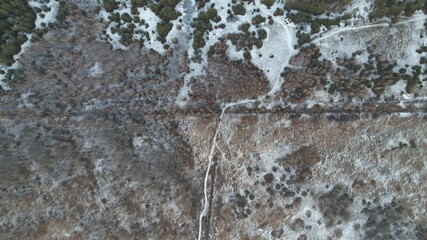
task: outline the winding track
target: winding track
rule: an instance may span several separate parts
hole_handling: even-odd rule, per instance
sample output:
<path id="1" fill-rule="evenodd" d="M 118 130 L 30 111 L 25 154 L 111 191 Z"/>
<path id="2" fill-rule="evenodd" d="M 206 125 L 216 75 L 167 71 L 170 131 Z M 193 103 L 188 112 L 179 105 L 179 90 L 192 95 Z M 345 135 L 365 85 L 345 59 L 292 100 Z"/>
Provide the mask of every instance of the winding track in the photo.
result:
<path id="1" fill-rule="evenodd" d="M 202 236 L 203 222 L 203 218 L 205 217 L 208 210 L 208 202 L 209 198 L 208 193 L 208 185 L 209 173 L 212 165 L 212 161 L 215 150 L 216 147 L 217 149 L 217 137 L 221 129 L 221 125 L 222 119 L 227 109 L 234 106 L 249 103 L 256 101 L 255 99 L 247 99 L 238 102 L 230 103 L 223 107 L 216 128 L 214 136 L 211 143 L 209 156 L 208 157 L 208 165 L 205 176 L 204 181 L 204 197 L 203 208 L 200 215 L 199 219 L 198 240 L 201 240 Z"/>
<path id="2" fill-rule="evenodd" d="M 253 102 L 264 99 L 265 96 L 274 94 L 277 90 L 278 86 L 280 87 L 282 82 L 280 79 L 280 74 L 279 74 L 271 87 L 271 90 L 264 96 L 262 96 L 257 99 L 247 99 L 232 103 L 227 104 L 222 108 L 221 112 L 210 147 L 210 151 L 208 157 L 208 164 L 205 175 L 204 182 L 204 192 L 203 207 L 199 217 L 198 240 L 202 240 L 203 222 L 204 218 L 207 217 L 208 207 L 209 209 L 208 183 L 210 172 L 212 165 L 212 160 L 215 152 L 215 148 L 218 148 L 217 143 L 217 139 L 218 135 L 221 130 L 221 126 L 222 120 L 228 108 L 235 106 Z M 374 23 L 365 25 L 352 27 L 335 28 L 329 31 L 321 37 L 316 38 L 311 41 L 312 43 L 316 43 L 322 40 L 342 32 L 347 31 L 357 30 L 370 28 L 382 26 L 384 27 L 389 26 L 389 23 Z M 288 24 L 285 24 L 282 20 L 277 17 L 273 17 L 274 21 L 278 22 L 284 29 L 286 34 L 285 38 L 287 39 L 287 46 L 290 50 L 293 49 L 292 43 L 288 40 L 291 39 L 291 35 Z M 421 16 L 417 16 L 410 19 L 404 20 L 395 24 L 405 24 L 411 22 L 427 19 L 426 14 Z M 291 55 L 291 53 L 289 57 L 284 63 L 283 68 L 288 65 Z M 263 10 L 264 14 L 265 12 L 264 8 Z M 210 196 L 211 198 L 214 196 Z"/>
<path id="3" fill-rule="evenodd" d="M 222 119 L 227 109 L 231 107 L 248 103 L 252 103 L 262 99 L 268 95 L 272 95 L 277 92 L 280 87 L 282 83 L 281 79 L 280 72 L 279 73 L 271 87 L 271 89 L 266 95 L 262 96 L 257 99 L 247 99 L 232 103 L 228 103 L 222 108 L 218 123 L 217 124 L 214 136 L 211 143 L 209 156 L 208 157 L 208 164 L 204 180 L 204 192 L 203 207 L 199 217 L 198 240 L 201 240 L 202 236 L 203 224 L 203 220 L 207 213 L 209 205 L 208 187 L 209 173 L 212 166 L 212 161 L 217 143 L 217 137 L 221 129 Z M 292 37 L 287 25 L 280 19 L 274 16 L 273 18 L 275 22 L 276 21 L 284 28 L 286 35 L 285 37 L 287 46 L 290 52 L 293 48 L 292 43 L 290 40 Z M 287 54 L 289 55 L 284 62 L 283 68 L 288 65 L 289 61 L 293 54 Z M 263 10 L 264 14 L 265 12 L 264 8 Z M 211 198 L 214 196 L 210 196 Z"/>
<path id="4" fill-rule="evenodd" d="M 366 24 L 365 25 L 346 27 L 339 27 L 333 28 L 330 30 L 324 33 L 320 34 L 311 41 L 310 43 L 317 43 L 322 40 L 330 37 L 337 34 L 342 33 L 340 32 L 352 31 L 371 28 L 378 27 L 386 27 L 390 26 L 391 23 L 387 22 L 376 22 L 372 23 Z M 419 15 L 421 16 L 417 16 L 400 21 L 394 24 L 395 25 L 399 25 L 406 24 L 412 22 L 419 21 L 427 19 L 427 15 Z M 321 37 L 319 36 L 322 35 Z"/>

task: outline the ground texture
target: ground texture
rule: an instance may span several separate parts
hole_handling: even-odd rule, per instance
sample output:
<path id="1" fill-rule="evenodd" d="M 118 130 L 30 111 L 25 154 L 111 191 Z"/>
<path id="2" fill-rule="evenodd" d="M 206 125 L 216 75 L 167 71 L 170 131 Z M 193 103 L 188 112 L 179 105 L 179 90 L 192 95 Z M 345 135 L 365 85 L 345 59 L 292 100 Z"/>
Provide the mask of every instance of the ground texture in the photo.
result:
<path id="1" fill-rule="evenodd" d="M 362 41 L 367 35 L 362 29 L 381 28 L 382 24 L 345 31 L 345 40 L 327 39 L 340 31 L 334 30 L 312 40 L 321 47 L 308 44 L 294 55 L 284 46 L 286 58 L 246 61 L 236 60 L 225 39 L 220 39 L 212 46 L 215 51 L 198 64 L 188 58 L 184 32 L 173 46 L 161 53 L 132 44 L 125 50 L 113 49 L 110 44 L 101 40 L 106 23 L 76 8 L 67 18 L 68 26 L 49 29 L 20 56 L 21 71 L 19 79 L 9 83 L 11 90 L 0 96 L 0 239 L 338 239 L 427 239 L 427 108 L 424 73 L 418 73 L 422 83 L 399 80 L 404 74 L 398 75 L 386 71 L 401 65 L 392 61 L 403 53 L 369 43 L 364 50 L 350 57 L 343 46 L 334 53 L 330 44 L 339 45 L 340 41 Z M 391 29 L 390 40 L 397 31 L 412 34 L 422 28 L 413 21 L 424 21 L 425 17 L 416 16 Z M 265 43 L 278 44 L 280 36 L 288 38 L 290 27 L 278 18 L 269 31 L 278 31 Z M 76 1 L 90 9 L 96 1 Z M 418 39 L 403 42 L 404 47 L 420 43 Z M 342 6 L 324 5 L 341 11 Z M 270 49 L 261 53 L 275 52 Z"/>

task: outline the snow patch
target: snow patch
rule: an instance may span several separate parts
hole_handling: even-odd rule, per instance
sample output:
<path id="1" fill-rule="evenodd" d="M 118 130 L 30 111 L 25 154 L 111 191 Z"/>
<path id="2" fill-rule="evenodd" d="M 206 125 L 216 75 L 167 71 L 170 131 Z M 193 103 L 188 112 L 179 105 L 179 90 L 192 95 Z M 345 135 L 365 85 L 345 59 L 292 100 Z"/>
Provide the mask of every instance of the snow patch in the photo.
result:
<path id="1" fill-rule="evenodd" d="M 23 108 L 28 108 L 33 106 L 34 105 L 28 102 L 28 98 L 34 94 L 30 92 L 28 92 L 26 93 L 21 94 L 21 99 L 22 103 L 17 106 Z"/>
<path id="2" fill-rule="evenodd" d="M 89 69 L 89 76 L 94 77 L 95 77 L 99 76 L 103 74 L 103 70 L 101 64 L 97 62 Z"/>
<path id="3" fill-rule="evenodd" d="M 307 101 L 306 100 L 307 106 L 308 108 L 312 108 L 314 105 L 318 104 L 321 106 L 325 105 L 325 103 L 329 103 L 331 99 L 331 98 L 328 92 L 324 90 L 319 90 L 321 91 L 315 91 Z"/>
<path id="4" fill-rule="evenodd" d="M 41 11 L 43 12 L 37 14 L 37 18 L 35 22 L 36 28 L 37 29 L 42 28 L 46 26 L 50 23 L 52 23 L 56 21 L 56 17 L 59 6 L 59 2 L 54 0 L 50 0 L 47 4 L 43 4 L 37 1 L 31 1 L 30 0 L 29 5 L 34 8 L 35 7 L 39 8 L 43 10 L 45 5 L 47 7 L 48 11 Z M 44 15 L 44 17 L 41 16 Z"/>
<path id="5" fill-rule="evenodd" d="M 372 0 L 356 0 L 351 3 L 351 4 L 344 13 L 354 13 L 354 17 L 349 21 L 353 23 L 355 22 L 361 21 L 364 22 L 369 22 L 369 14 L 373 7 L 373 3 Z"/>
<path id="6" fill-rule="evenodd" d="M 293 47 L 297 41 L 295 36 L 295 25 L 283 23 L 277 16 L 274 24 L 266 28 L 267 30 L 267 37 L 264 41 L 263 47 L 261 49 L 253 48 L 251 52 L 252 57 L 251 62 L 256 66 L 263 71 L 270 83 L 271 89 L 269 94 L 273 94 L 280 90 L 282 83 L 280 74 L 284 71 L 284 67 L 289 66 L 289 61 L 297 52 Z"/>
<path id="7" fill-rule="evenodd" d="M 400 21 L 392 26 L 387 22 L 367 24 L 363 24 L 358 26 L 340 27 L 333 28 L 327 32 L 322 34 L 311 42 L 318 45 L 322 54 L 322 59 L 326 59 L 335 63 L 335 58 L 346 58 L 351 57 L 353 52 L 366 49 L 368 43 L 372 44 L 377 46 L 377 51 L 382 53 L 392 62 L 397 62 L 399 67 L 403 67 L 407 64 L 412 65 L 417 65 L 419 61 L 419 56 L 415 52 L 425 41 L 425 39 L 418 37 L 425 32 L 423 24 L 427 16 L 417 11 L 411 18 Z M 415 36 L 410 38 L 405 36 Z"/>
<path id="8" fill-rule="evenodd" d="M 393 96 L 397 98 L 403 100 L 398 104 L 402 107 L 406 107 L 404 103 L 406 101 L 415 99 L 414 98 L 414 94 L 408 94 L 406 91 L 407 82 L 403 80 L 400 80 L 393 85 L 386 89 L 386 90 L 382 96 L 382 98 L 391 97 Z"/>

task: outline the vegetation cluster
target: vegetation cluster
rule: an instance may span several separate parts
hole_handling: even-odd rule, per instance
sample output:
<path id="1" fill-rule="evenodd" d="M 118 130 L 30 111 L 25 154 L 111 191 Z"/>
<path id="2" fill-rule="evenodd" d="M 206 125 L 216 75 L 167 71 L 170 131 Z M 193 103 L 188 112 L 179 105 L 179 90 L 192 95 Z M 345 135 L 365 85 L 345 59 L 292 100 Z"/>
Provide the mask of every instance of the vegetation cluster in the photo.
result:
<path id="1" fill-rule="evenodd" d="M 156 26 L 157 40 L 163 43 L 166 43 L 166 38 L 173 27 L 172 21 L 178 19 L 182 14 L 175 10 L 176 6 L 181 0 L 161 0 L 157 1 L 149 0 L 131 0 L 130 3 L 131 14 L 125 13 L 120 14 L 117 10 L 119 7 L 119 2 L 115 0 L 104 0 L 104 9 L 110 13 L 109 20 L 116 23 L 116 25 L 110 29 L 113 34 L 118 33 L 120 36 L 120 43 L 126 46 L 136 42 L 143 46 L 145 41 L 151 41 L 150 33 L 141 29 L 142 26 L 146 29 L 150 27 L 145 19 L 141 19 L 140 15 L 139 8 L 149 9 L 158 16 L 161 20 Z M 168 46 L 165 44 L 165 49 Z"/>
<path id="2" fill-rule="evenodd" d="M 27 1 L 23 0 L 0 0 L 0 64 L 7 66 L 13 65 L 14 61 L 13 56 L 21 51 L 21 45 L 27 41 L 28 39 L 26 34 L 31 34 L 31 33 L 35 27 L 36 14 L 34 10 L 29 6 Z"/>

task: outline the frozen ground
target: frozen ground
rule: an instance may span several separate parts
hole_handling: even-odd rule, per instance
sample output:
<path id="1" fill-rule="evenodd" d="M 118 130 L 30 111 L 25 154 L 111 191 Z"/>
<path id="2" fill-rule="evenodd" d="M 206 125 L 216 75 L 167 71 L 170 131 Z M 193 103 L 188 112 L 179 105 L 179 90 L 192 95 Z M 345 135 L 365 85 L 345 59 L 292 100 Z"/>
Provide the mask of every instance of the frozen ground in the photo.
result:
<path id="1" fill-rule="evenodd" d="M 190 90 L 188 82 L 204 74 L 207 64 L 207 50 L 225 34 L 237 31 L 237 26 L 252 19 L 251 11 L 258 7 L 265 17 L 284 3 L 277 3 L 270 10 L 256 1 L 248 7 L 246 15 L 237 17 L 234 23 L 208 33 L 209 40 L 201 52 L 202 62 L 188 61 L 189 72 L 175 78 L 169 76 L 179 68 L 167 71 L 170 61 L 181 63 L 179 58 L 164 58 L 160 55 L 134 46 L 127 51 L 111 50 L 108 44 L 97 41 L 98 33 L 83 27 L 89 25 L 90 18 L 75 16 L 74 29 L 83 29 L 68 37 L 66 30 L 54 30 L 46 39 L 29 46 L 22 60 L 28 63 L 23 68 L 25 80 L 16 84 L 16 95 L 0 97 L 0 238 L 56 239 L 65 237 L 75 239 L 330 239 L 387 239 L 390 233 L 401 239 L 425 239 L 426 215 L 427 151 L 425 101 L 408 109 L 382 109 L 379 105 L 386 104 L 385 99 L 372 99 L 370 112 L 361 108 L 353 112 L 344 108 L 339 94 L 331 96 L 324 90 L 314 91 L 306 101 L 279 110 L 267 109 L 260 102 L 269 100 L 266 96 L 219 104 L 219 108 L 207 105 L 195 109 L 185 110 L 186 96 Z M 271 84 L 270 94 L 278 93 L 282 85 L 281 72 L 297 52 L 294 48 L 296 26 L 282 17 L 274 17 L 274 24 L 261 26 L 269 32 L 262 48 L 252 50 L 252 63 L 262 69 Z M 394 26 L 389 35 L 387 23 L 334 28 L 315 40 L 321 46 L 323 57 L 334 60 L 336 56 L 351 56 L 350 44 L 361 48 L 368 38 L 367 30 L 388 36 L 387 41 L 399 40 L 399 34 L 419 34 L 425 17 L 417 15 Z M 172 31 L 167 41 L 174 36 L 183 42 L 192 30 L 186 20 L 195 16 L 193 1 L 184 1 L 177 8 L 187 13 L 182 15 L 184 32 Z M 405 91 L 406 82 L 399 81 L 385 91 L 385 97 L 400 95 L 402 105 L 419 99 Z M 401 50 L 389 52 L 378 47 L 390 58 L 411 60 L 413 55 Z M 357 1 L 351 7 L 359 12 L 360 23 L 366 20 L 364 9 L 370 2 Z M 416 37 L 391 46 L 416 48 L 424 44 Z M 222 23 L 226 23 L 227 2 L 217 2 Z M 149 10 L 142 10 L 153 26 L 158 19 Z M 236 60 L 243 56 L 230 45 L 229 57 Z M 308 110 L 317 106 L 334 107 L 323 113 Z M 163 46 L 153 42 L 152 48 L 162 53 Z M 354 99 L 349 104 L 361 106 L 364 100 Z M 178 44 L 189 48 L 192 41 Z M 190 49 L 189 59 L 197 54 Z M 116 11 L 130 11 L 124 6 Z M 374 41 L 380 41 L 380 36 L 374 35 Z M 109 42 L 116 44 L 114 35 Z M 358 59 L 365 62 L 366 54 Z"/>
<path id="2" fill-rule="evenodd" d="M 259 25 L 267 31 L 267 37 L 262 48 L 258 49 L 255 47 L 250 51 L 252 56 L 251 62 L 264 72 L 270 83 L 271 90 L 269 94 L 273 94 L 277 92 L 282 84 L 280 74 L 288 64 L 291 57 L 298 52 L 293 48 L 296 43 L 296 26 L 288 21 L 285 17 L 281 16 L 274 17 L 273 12 L 278 7 L 283 7 L 283 3 L 277 3 L 269 9 L 258 0 L 251 4 L 245 4 L 246 15 L 235 15 L 231 23 L 228 19 L 227 11 L 231 9 L 228 1 L 222 1 L 215 3 L 215 8 L 222 20 L 216 25 L 225 24 L 225 29 L 218 28 L 208 32 L 206 46 L 201 49 L 202 63 L 191 63 L 190 67 L 191 73 L 185 76 L 185 83 L 177 99 L 177 106 L 184 107 L 186 103 L 185 100 L 189 91 L 187 83 L 193 77 L 204 74 L 204 69 L 207 63 L 207 52 L 210 46 L 213 46 L 220 38 L 230 34 L 239 32 L 239 26 L 244 23 L 250 23 L 255 13 L 259 14 L 266 18 L 273 15 L 274 24 L 270 26 L 267 22 Z M 243 51 L 236 51 L 235 47 L 228 40 L 228 57 L 232 60 L 243 60 Z M 191 59 L 194 55 L 193 49 L 189 49 L 189 58 Z M 254 26 L 250 26 L 250 31 L 256 30 Z M 260 12 L 256 11 L 260 8 Z"/>
<path id="3" fill-rule="evenodd" d="M 42 9 L 42 11 L 40 14 L 37 14 L 37 18 L 35 22 L 36 28 L 40 28 L 44 26 L 41 25 L 47 26 L 50 23 L 52 23 L 56 21 L 56 16 L 58 9 L 59 5 L 59 1 L 51 0 L 45 4 L 43 4 L 37 1 L 31 1 L 30 0 L 29 5 L 34 8 L 35 7 Z M 48 11 L 43 11 L 46 6 Z M 44 17 L 42 15 L 43 13 Z"/>
<path id="4" fill-rule="evenodd" d="M 394 223 L 386 226 L 387 231 L 396 231 L 410 239 L 417 239 L 415 227 L 410 222 L 425 221 L 425 193 L 420 185 L 425 187 L 425 149 L 424 145 L 425 131 L 418 117 L 401 118 L 397 116 L 383 117 L 376 119 L 363 119 L 351 123 L 315 122 L 310 119 L 290 120 L 276 115 L 255 116 L 245 115 L 240 118 L 232 114 L 221 115 L 222 122 L 215 135 L 211 149 L 217 148 L 216 154 L 211 151 L 209 159 L 216 155 L 214 165 L 216 170 L 211 170 L 210 181 L 216 182 L 211 187 L 215 192 L 209 207 L 205 208 L 204 214 L 209 209 L 220 212 L 211 213 L 209 222 L 204 218 L 204 224 L 210 224 L 210 228 L 203 234 L 210 234 L 210 238 L 233 238 L 246 236 L 252 238 L 273 239 L 271 231 L 283 228 L 280 239 L 295 239 L 304 233 L 309 239 L 313 238 L 328 239 L 370 239 L 371 229 L 367 225 L 369 214 L 362 210 L 366 207 L 366 202 L 383 207 L 394 201 L 399 203 L 411 212 L 389 220 Z M 302 152 L 302 158 L 320 158 L 311 170 L 312 176 L 300 183 L 291 176 L 301 174 L 301 165 L 291 167 L 292 171 L 288 172 L 286 164 L 282 165 L 278 159 L 287 158 L 290 162 L 294 158 L 301 159 L 295 153 L 306 147 L 314 149 L 315 156 Z M 345 209 L 345 216 L 335 215 L 340 222 L 331 226 L 326 223 L 334 218 L 327 211 L 337 212 L 329 204 L 326 212 L 323 199 L 336 186 L 343 189 L 332 204 L 339 208 L 340 204 L 349 204 Z M 277 188 L 277 184 L 297 192 L 294 197 L 284 196 Z M 303 220 L 305 228 L 294 227 L 293 223 L 299 218 Z M 347 196 L 353 200 L 341 203 L 340 197 Z M 296 205 L 292 204 L 298 196 L 302 200 Z M 271 173 L 274 180 L 266 180 L 266 175 Z M 246 191 L 255 196 L 248 198 Z M 205 155 L 200 153 L 201 161 Z M 243 201 L 237 194 L 243 197 Z"/>
<path id="5" fill-rule="evenodd" d="M 396 24 L 392 24 L 387 22 L 382 23 L 364 24 L 359 26 L 339 27 L 334 28 L 311 41 L 321 48 L 322 58 L 330 60 L 334 62 L 336 58 L 347 58 L 351 57 L 353 53 L 359 50 L 366 50 L 367 46 L 375 46 L 378 53 L 383 54 L 392 62 L 397 62 L 399 67 L 403 67 L 407 64 L 412 66 L 419 64 L 419 60 L 420 56 L 414 51 L 427 44 L 424 36 L 425 29 L 423 24 L 427 18 L 423 13 L 417 13 L 412 18 L 400 21 Z"/>

